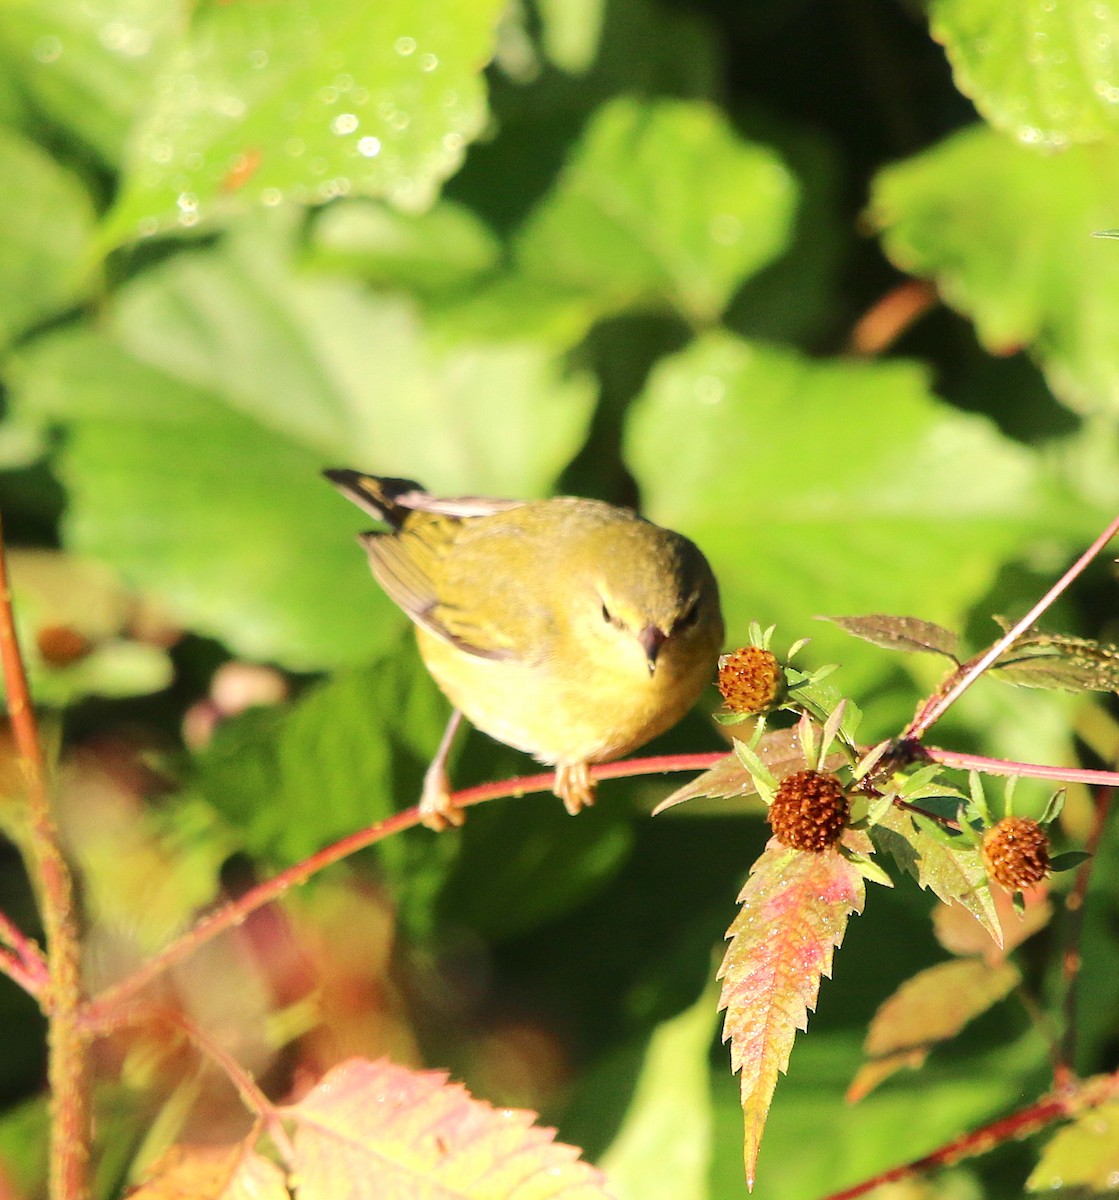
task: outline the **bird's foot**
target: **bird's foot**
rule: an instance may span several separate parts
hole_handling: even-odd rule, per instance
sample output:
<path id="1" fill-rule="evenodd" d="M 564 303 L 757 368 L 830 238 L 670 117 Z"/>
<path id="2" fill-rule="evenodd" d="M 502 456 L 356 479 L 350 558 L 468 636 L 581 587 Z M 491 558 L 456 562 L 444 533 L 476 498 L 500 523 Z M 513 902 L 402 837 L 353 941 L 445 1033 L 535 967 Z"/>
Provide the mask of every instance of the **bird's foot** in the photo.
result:
<path id="1" fill-rule="evenodd" d="M 572 815 L 579 813 L 582 809 L 593 805 L 595 800 L 595 783 L 590 774 L 589 764 L 585 762 L 557 765 L 553 788 L 554 794 L 562 800 L 568 813 Z"/>
<path id="2" fill-rule="evenodd" d="M 465 821 L 465 812 L 453 804 L 449 778 L 442 762 L 436 760 L 429 767 L 425 775 L 419 804 L 420 818 L 423 824 L 436 832 L 440 832 L 450 826 L 460 827 Z"/>

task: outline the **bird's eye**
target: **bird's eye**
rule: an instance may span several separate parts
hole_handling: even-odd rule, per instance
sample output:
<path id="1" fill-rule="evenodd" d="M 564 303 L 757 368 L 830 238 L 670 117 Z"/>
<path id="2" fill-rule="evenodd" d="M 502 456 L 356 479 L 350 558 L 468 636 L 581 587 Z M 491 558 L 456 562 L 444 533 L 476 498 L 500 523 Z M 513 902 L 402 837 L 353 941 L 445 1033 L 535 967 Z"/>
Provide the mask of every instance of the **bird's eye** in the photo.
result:
<path id="1" fill-rule="evenodd" d="M 696 621 L 699 614 L 700 600 L 697 596 L 677 621 L 675 625 L 675 629 L 686 629 L 693 625 Z"/>

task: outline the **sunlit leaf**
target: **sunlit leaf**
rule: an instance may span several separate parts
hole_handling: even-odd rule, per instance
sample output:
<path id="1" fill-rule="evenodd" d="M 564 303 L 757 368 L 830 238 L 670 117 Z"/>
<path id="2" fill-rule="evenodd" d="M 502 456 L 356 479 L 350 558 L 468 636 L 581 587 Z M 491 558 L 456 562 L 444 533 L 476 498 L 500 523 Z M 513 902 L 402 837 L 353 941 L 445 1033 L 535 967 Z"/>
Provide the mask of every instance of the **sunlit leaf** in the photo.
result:
<path id="1" fill-rule="evenodd" d="M 86 295 L 93 282 L 82 259 L 86 241 L 93 228 L 94 208 L 81 183 L 34 143 L 0 127 L 0 227 L 5 231 L 0 243 L 0 348 L 45 318 L 54 315 Z"/>
<path id="2" fill-rule="evenodd" d="M 293 1170 L 298 1178 L 300 1200 L 414 1200 L 421 1196 L 452 1196 L 475 1200 L 515 1195 L 533 1200 L 609 1200 L 602 1173 L 580 1159 L 575 1148 L 554 1141 L 554 1131 L 533 1124 L 533 1113 L 510 1109 L 496 1110 L 437 1072 L 415 1072 L 388 1062 L 352 1059 L 335 1067 L 299 1102 L 282 1110 L 295 1124 Z"/>
<path id="3" fill-rule="evenodd" d="M 944 903 L 957 902 L 975 917 L 999 946 L 1003 945 L 1003 935 L 979 851 L 962 838 L 949 843 L 916 824 L 905 812 L 895 806 L 875 827 L 875 840 L 892 855 L 901 867 L 916 878 L 920 887 L 930 890 Z"/>
<path id="4" fill-rule="evenodd" d="M 937 905 L 932 912 L 933 931 L 940 944 L 951 953 L 959 955 L 980 955 L 992 966 L 1002 962 L 1010 952 L 1047 925 L 1053 916 L 1053 908 L 1047 897 L 1047 888 L 1043 885 L 1025 892 L 1025 912 L 1020 917 L 1014 910 L 1010 895 L 1000 888 L 993 889 L 991 893 L 1004 941 L 1001 947 L 995 942 L 988 931 L 968 910 L 958 903 Z"/>
<path id="5" fill-rule="evenodd" d="M 431 203 L 442 181 L 460 165 L 466 144 L 480 132 L 486 113 L 481 71 L 490 55 L 500 0 L 434 1 L 419 8 L 402 0 L 355 6 L 344 0 L 320 0 L 312 10 L 275 0 L 252 4 L 203 3 L 193 11 L 185 44 L 169 61 L 153 109 L 131 142 L 122 189 L 103 233 L 110 243 L 168 228 L 189 227 L 252 204 L 320 203 L 342 194 L 385 196 L 404 209 L 421 212 Z"/>
<path id="6" fill-rule="evenodd" d="M 1059 149 L 1071 142 L 1119 138 L 1119 18 L 1108 5 L 1064 0 L 1021 0 L 1010 6 L 998 0 L 932 0 L 929 13 L 933 35 L 945 44 L 959 89 L 973 99 L 979 110 L 992 124 L 1027 144 Z"/>
<path id="7" fill-rule="evenodd" d="M 815 854 L 788 849 L 772 838 L 739 895 L 740 911 L 727 933 L 731 941 L 719 972 L 724 984 L 719 1005 L 726 1009 L 723 1038 L 731 1042 L 732 1069 L 739 1074 L 745 1122 L 744 1154 L 747 1180 L 752 1187 L 758 1149 L 779 1073 L 786 1070 L 796 1031 L 806 1029 L 809 1010 L 814 1009 L 821 978 L 830 974 L 833 950 L 842 940 L 850 914 L 862 912 L 865 885 L 857 869 L 835 850 Z"/>
<path id="8" fill-rule="evenodd" d="M 1119 1171 L 1119 1102 L 1113 1101 L 1084 1111 L 1056 1133 L 1043 1150 L 1041 1158 L 1027 1180 L 1026 1187 L 1030 1192 L 1050 1192 L 1059 1189 L 1085 1189 L 1084 1194 L 1099 1195 L 1114 1193 Z"/>
<path id="9" fill-rule="evenodd" d="M 651 1038 L 633 1096 L 621 1128 L 600 1162 L 619 1200 L 707 1200 L 707 1172 L 713 1134 L 710 1089 L 709 1052 L 717 1020 L 716 996 L 708 988 L 689 1009 L 659 1026 Z"/>
<path id="10" fill-rule="evenodd" d="M 1082 412 L 1116 413 L 1119 401 L 1119 246 L 1091 237 L 1093 231 L 1114 226 L 1119 175 L 1119 144 L 1073 146 L 1059 154 L 1041 155 L 979 125 L 956 134 L 925 151 L 879 173 L 872 190 L 872 218 L 882 230 L 885 251 L 903 270 L 934 279 L 945 300 L 973 320 L 984 346 L 998 355 L 1027 347 L 1044 372 L 1050 388 L 1062 402 Z"/>
<path id="11" fill-rule="evenodd" d="M 561 287 L 600 293 L 605 309 L 660 302 L 671 304 L 695 321 L 713 321 L 741 281 L 778 254 L 787 240 L 795 201 L 795 180 L 770 150 L 740 140 L 714 107 L 700 104 L 662 101 L 652 105 L 624 98 L 601 108 L 573 153 L 555 189 L 529 219 L 518 241 L 518 258 L 525 273 Z M 677 164 L 673 172 L 664 171 L 666 155 Z M 702 175 L 704 187 L 693 186 Z"/>
<path id="12" fill-rule="evenodd" d="M 129 1193 L 130 1200 L 195 1200 L 290 1200 L 284 1174 L 274 1163 L 256 1153 L 250 1142 L 227 1145 L 177 1145 L 170 1148 L 150 1169 L 140 1187 Z"/>
<path id="13" fill-rule="evenodd" d="M 967 1023 L 1005 997 L 1020 981 L 1019 971 L 1009 962 L 994 966 L 980 958 L 964 958 L 941 963 L 920 972 L 902 984 L 894 994 L 880 1006 L 869 1027 L 864 1048 L 868 1060 L 851 1085 L 847 1098 L 852 1101 L 860 1099 L 888 1075 L 903 1066 L 918 1068 L 935 1045 L 954 1037 Z"/>
<path id="14" fill-rule="evenodd" d="M 829 616 L 825 619 L 854 635 L 884 648 L 912 652 L 932 652 L 957 660 L 958 639 L 956 634 L 936 624 L 909 617 L 899 617 L 882 614 L 858 617 Z"/>
<path id="15" fill-rule="evenodd" d="M 1034 629 L 1021 635 L 992 665 L 998 677 L 1020 686 L 1078 691 L 1119 691 L 1119 647 L 1069 635 L 1053 634 Z"/>

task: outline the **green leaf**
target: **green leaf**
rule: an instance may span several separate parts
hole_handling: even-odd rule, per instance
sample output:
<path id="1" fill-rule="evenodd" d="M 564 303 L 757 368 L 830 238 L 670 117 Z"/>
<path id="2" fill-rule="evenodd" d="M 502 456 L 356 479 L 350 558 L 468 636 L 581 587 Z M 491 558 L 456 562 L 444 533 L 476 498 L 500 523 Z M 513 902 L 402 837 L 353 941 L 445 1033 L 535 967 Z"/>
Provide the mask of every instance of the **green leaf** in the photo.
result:
<path id="1" fill-rule="evenodd" d="M 357 200 L 328 205 L 315 220 L 309 262 L 314 266 L 360 275 L 375 284 L 412 290 L 427 295 L 460 291 L 496 266 L 502 248 L 494 235 L 469 209 L 444 199 L 424 214 L 403 213 L 384 203 Z"/>
<path id="2" fill-rule="evenodd" d="M 752 1187 L 759 1144 L 780 1072 L 786 1071 L 796 1031 L 806 1029 L 809 1010 L 814 1009 L 821 978 L 830 974 L 834 949 L 841 943 L 850 914 L 862 911 L 865 888 L 857 867 L 837 852 L 807 853 L 789 849 L 771 839 L 738 897 L 740 912 L 726 934 L 731 940 L 719 973 L 723 986 L 719 1007 L 727 1009 L 722 1040 L 731 1040 L 732 1071 L 739 1073 L 745 1122 L 745 1161 L 747 1184 Z"/>
<path id="3" fill-rule="evenodd" d="M 1119 248 L 1089 235 L 1115 223 L 1119 185 L 1119 145 L 1074 146 L 1057 155 L 1039 155 L 983 127 L 974 127 L 947 139 L 926 152 L 881 172 L 873 184 L 871 211 L 889 257 L 903 270 L 934 279 L 945 300 L 973 320 L 984 346 L 999 355 L 1026 346 L 1041 367 L 1055 396 L 1079 411 L 1116 413 L 1119 403 Z"/>
<path id="4" fill-rule="evenodd" d="M 1089 852 L 1081 850 L 1073 850 L 1054 856 L 1050 862 L 1050 870 L 1056 873 L 1074 869 L 1093 856 Z"/>
<path id="5" fill-rule="evenodd" d="M 137 116 L 149 105 L 158 71 L 178 42 L 190 6 L 166 0 L 6 0 L 0 7 L 0 59 L 38 109 L 66 134 L 74 136 L 114 167 L 123 159 L 127 139 Z"/>
<path id="6" fill-rule="evenodd" d="M 53 315 L 86 296 L 92 282 L 82 265 L 83 255 L 94 224 L 93 204 L 78 181 L 36 145 L 11 131 L 0 128 L 0 178 L 5 182 L 0 191 L 0 227 L 5 232 L 0 242 L 0 349 L 45 318 Z"/>
<path id="7" fill-rule="evenodd" d="M 874 827 L 875 838 L 895 859 L 902 868 L 915 877 L 921 888 L 931 890 L 943 903 L 957 902 L 975 917 L 1000 948 L 1003 943 L 1002 931 L 994 901 L 987 883 L 987 875 L 978 850 L 962 837 L 952 839 L 934 834 L 930 829 L 932 822 L 915 823 L 913 817 L 895 807 Z"/>
<path id="8" fill-rule="evenodd" d="M 903 983 L 893 995 L 880 1006 L 869 1027 L 864 1048 L 867 1060 L 852 1083 L 847 1097 L 851 1102 L 860 1099 L 900 1067 L 919 1068 L 935 1046 L 956 1036 L 966 1024 L 1004 998 L 1021 981 L 1017 968 L 1008 963 L 993 965 L 979 958 L 965 958 L 941 963 L 920 972 Z"/>
<path id="9" fill-rule="evenodd" d="M 1119 691 L 1119 648 L 1089 639 L 1047 633 L 1034 629 L 1020 636 L 992 665 L 998 677 L 1020 686 L 1077 691 Z"/>
<path id="10" fill-rule="evenodd" d="M 690 1008 L 660 1025 L 651 1037 L 624 1123 L 606 1153 L 598 1160 L 619 1200 L 707 1200 L 706 1178 L 713 1134 L 708 1059 L 717 1017 L 716 996 L 707 988 Z"/>
<path id="11" fill-rule="evenodd" d="M 946 47 L 957 84 L 990 123 L 1028 144 L 1060 149 L 1070 143 L 1118 138 L 1119 128 L 1119 20 L 1107 5 L 1071 0 L 1021 0 L 1009 6 L 1000 0 L 931 0 L 930 13 L 932 35 Z"/>
<path id="12" fill-rule="evenodd" d="M 740 140 L 715 108 L 697 103 L 619 99 L 601 108 L 571 154 L 556 187 L 529 218 L 517 241 L 520 269 L 533 278 L 598 296 L 604 312 L 635 305 L 670 304 L 694 322 L 714 321 L 740 282 L 778 255 L 787 243 L 795 200 L 795 180 L 772 151 Z"/>
<path id="13" fill-rule="evenodd" d="M 823 618 L 856 636 L 884 648 L 908 652 L 929 652 L 936 653 L 957 661 L 958 639 L 956 634 L 936 624 L 914 618 L 877 614 L 858 617 L 827 616 Z"/>
<path id="14" fill-rule="evenodd" d="M 1061 505 L 1047 501 L 1032 453 L 1004 439 L 985 420 L 948 408 L 929 393 L 924 372 L 912 363 L 822 363 L 785 351 L 712 332 L 657 366 L 630 413 L 625 450 L 650 518 L 688 533 L 710 557 L 720 582 L 728 628 L 743 629 L 754 619 L 804 630 L 817 612 L 923 611 L 944 625 L 960 625 L 967 608 L 988 588 L 1003 559 L 1058 520 Z M 851 661 L 851 642 L 836 635 L 826 646 L 843 645 L 844 662 Z M 968 485 L 944 489 L 945 472 Z"/>
<path id="15" fill-rule="evenodd" d="M 186 42 L 169 63 L 152 112 L 137 131 L 129 151 L 121 193 L 103 231 L 108 244 L 162 229 L 189 227 L 251 204 L 320 203 L 344 193 L 386 197 L 402 208 L 419 212 L 430 205 L 443 181 L 460 166 L 466 144 L 479 133 L 486 116 L 481 70 L 491 53 L 500 0 L 435 0 L 418 8 L 407 0 L 355 5 L 345 0 L 320 0 L 311 11 L 287 0 L 268 0 L 246 5 L 208 1 L 194 9 Z"/>
<path id="16" fill-rule="evenodd" d="M 341 500 L 319 475 L 326 466 L 350 465 L 423 479 L 442 493 L 542 494 L 581 442 L 592 401 L 587 378 L 568 378 L 548 348 L 536 343 L 466 343 L 444 350 L 431 345 L 412 305 L 397 297 L 371 297 L 350 282 L 299 278 L 291 272 L 275 239 L 255 226 L 218 247 L 179 255 L 122 290 L 107 334 L 73 331 L 40 340 L 11 369 L 16 410 L 24 420 L 63 424 L 69 432 L 57 464 L 70 496 L 65 535 L 71 547 L 115 565 L 128 581 L 164 599 L 185 626 L 219 637 L 246 657 L 271 658 L 301 669 L 363 661 L 389 644 L 402 622 L 372 580 L 351 535 L 370 521 Z"/>
<path id="17" fill-rule="evenodd" d="M 1027 1191 L 1065 1194 L 1065 1188 L 1074 1195 L 1098 1196 L 1114 1192 L 1116 1172 L 1119 1161 L 1119 1101 L 1111 1101 L 1083 1111 L 1058 1131 L 1045 1147 L 1040 1160 L 1026 1181 Z"/>
<path id="18" fill-rule="evenodd" d="M 581 73 L 590 67 L 599 51 L 607 0 L 537 0 L 536 6 L 541 20 L 543 49 L 549 60 L 562 70 L 573 73 Z"/>

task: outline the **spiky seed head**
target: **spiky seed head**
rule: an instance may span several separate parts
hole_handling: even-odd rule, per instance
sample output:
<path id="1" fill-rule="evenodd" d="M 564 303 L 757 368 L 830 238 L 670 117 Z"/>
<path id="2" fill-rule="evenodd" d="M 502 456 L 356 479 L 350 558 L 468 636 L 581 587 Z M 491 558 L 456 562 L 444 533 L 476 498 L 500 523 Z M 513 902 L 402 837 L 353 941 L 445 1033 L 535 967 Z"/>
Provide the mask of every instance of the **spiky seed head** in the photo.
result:
<path id="1" fill-rule="evenodd" d="M 785 685 L 784 672 L 776 656 L 771 652 L 756 646 L 748 646 L 721 657 L 719 661 L 718 687 L 729 710 L 734 714 L 748 715 L 761 713 L 771 708 L 784 695 Z"/>
<path id="2" fill-rule="evenodd" d="M 1045 878 L 1050 873 L 1049 839 L 1044 829 L 1035 819 L 1007 816 L 988 829 L 983 839 L 981 856 L 990 878 L 1009 891 L 1027 888 Z"/>
<path id="3" fill-rule="evenodd" d="M 782 844 L 794 849 L 815 852 L 825 851 L 838 841 L 849 819 L 850 807 L 846 793 L 838 778 L 832 773 L 806 769 L 790 775 L 781 781 L 769 810 L 768 818 L 775 835 Z"/>

